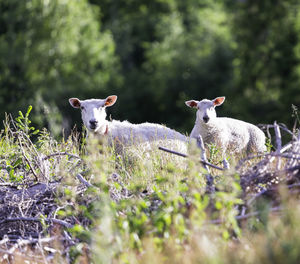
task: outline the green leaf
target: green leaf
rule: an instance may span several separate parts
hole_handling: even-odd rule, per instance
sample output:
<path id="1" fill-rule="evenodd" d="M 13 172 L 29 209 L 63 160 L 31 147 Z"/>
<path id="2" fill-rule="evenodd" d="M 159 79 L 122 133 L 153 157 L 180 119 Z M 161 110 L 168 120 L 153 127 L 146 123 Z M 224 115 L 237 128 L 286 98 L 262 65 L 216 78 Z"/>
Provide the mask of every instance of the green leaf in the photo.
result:
<path id="1" fill-rule="evenodd" d="M 14 163 L 13 166 L 15 168 L 22 163 L 23 159 L 22 161 L 22 158 L 17 159 Z"/>
<path id="2" fill-rule="evenodd" d="M 32 107 L 30 104 L 29 106 L 26 113 L 25 117 L 28 118 L 29 115 L 32 109 Z"/>
<path id="3" fill-rule="evenodd" d="M 216 201 L 215 206 L 217 210 L 221 210 L 223 208 L 223 204 L 219 201 Z"/>

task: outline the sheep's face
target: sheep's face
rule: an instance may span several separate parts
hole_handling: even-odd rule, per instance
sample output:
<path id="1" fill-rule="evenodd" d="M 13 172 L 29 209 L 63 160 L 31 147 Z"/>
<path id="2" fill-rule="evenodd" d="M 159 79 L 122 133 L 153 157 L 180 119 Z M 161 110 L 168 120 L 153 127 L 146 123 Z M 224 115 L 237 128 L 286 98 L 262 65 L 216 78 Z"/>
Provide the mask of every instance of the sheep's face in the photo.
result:
<path id="1" fill-rule="evenodd" d="M 216 114 L 215 107 L 222 104 L 224 102 L 225 98 L 226 97 L 219 97 L 213 100 L 204 99 L 200 101 L 193 100 L 187 101 L 185 102 L 187 106 L 198 109 L 197 110 L 197 120 L 200 120 L 200 122 L 208 123 L 212 120 L 216 118 Z"/>
<path id="2" fill-rule="evenodd" d="M 85 100 L 81 102 L 81 106 L 80 106 L 82 117 L 83 122 L 86 127 L 91 131 L 97 132 L 97 131 L 105 122 L 106 117 L 106 113 L 103 100 L 94 100 L 90 99 L 92 100 Z"/>
<path id="3" fill-rule="evenodd" d="M 197 106 L 197 118 L 205 123 L 209 123 L 209 121 L 210 121 L 217 117 L 216 116 L 215 106 L 214 106 L 212 101 L 208 100 L 203 100 L 199 102 Z"/>
<path id="4" fill-rule="evenodd" d="M 104 125 L 105 127 L 106 123 L 106 112 L 105 110 L 107 106 L 111 106 L 112 105 L 116 102 L 117 98 L 117 96 L 110 96 L 105 99 L 98 99 L 80 100 L 77 98 L 70 98 L 69 101 L 71 105 L 75 108 L 79 108 L 81 109 L 82 119 L 84 124 L 87 128 L 88 130 L 93 132 L 97 132 L 101 129 L 105 131 Z"/>

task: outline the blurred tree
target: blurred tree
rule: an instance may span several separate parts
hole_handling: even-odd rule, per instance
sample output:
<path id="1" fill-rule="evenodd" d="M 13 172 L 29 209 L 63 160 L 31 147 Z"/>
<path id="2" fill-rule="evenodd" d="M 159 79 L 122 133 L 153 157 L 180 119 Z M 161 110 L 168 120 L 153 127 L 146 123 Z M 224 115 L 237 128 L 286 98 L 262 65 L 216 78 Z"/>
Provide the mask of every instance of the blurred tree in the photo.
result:
<path id="1" fill-rule="evenodd" d="M 133 122 L 142 122 L 147 121 L 165 123 L 184 132 L 190 132 L 195 118 L 193 113 L 183 103 L 188 99 L 213 98 L 224 94 L 229 102 L 219 109 L 220 115 L 227 114 L 253 122 L 271 122 L 275 119 L 281 122 L 291 120 L 291 103 L 299 106 L 300 54 L 299 36 L 300 32 L 300 22 L 299 5 L 296 0 L 269 0 L 261 1 L 238 0 L 234 1 L 224 0 L 150 0 L 80 0 L 76 1 L 42 0 L 0 0 L 0 102 L 2 106 L 1 119 L 4 111 L 11 112 L 26 109 L 29 104 L 34 104 L 34 121 L 40 125 L 47 123 L 50 128 L 57 133 L 61 128 L 61 122 L 65 128 L 70 127 L 70 114 L 74 115 L 74 110 L 68 105 L 67 98 L 75 96 L 81 98 L 98 97 L 102 98 L 112 93 L 119 96 L 118 103 L 112 109 L 114 118 L 127 119 Z M 79 110 L 75 115 L 80 121 Z M 264 113 L 263 120 L 260 113 Z"/>
<path id="2" fill-rule="evenodd" d="M 117 74 L 118 62 L 114 54 L 114 43 L 109 32 L 101 31 L 97 19 L 97 9 L 89 4 L 84 0 L 79 1 L 39 0 L 34 1 L 0 0 L 0 89 L 1 119 L 5 111 L 14 113 L 25 108 L 30 104 L 34 104 L 34 121 L 42 125 L 47 121 L 52 130 L 57 133 L 61 131 L 61 115 L 58 109 L 67 117 L 70 109 L 67 99 L 71 96 L 86 97 L 106 94 L 109 87 L 120 81 Z"/>
<path id="3" fill-rule="evenodd" d="M 99 5 L 101 9 L 101 22 L 105 28 L 111 31 L 117 44 L 116 52 L 120 57 L 122 68 L 121 72 L 124 77 L 124 86 L 118 91 L 120 103 L 118 107 L 121 119 L 128 118 L 132 121 L 137 122 L 150 121 L 164 123 L 185 132 L 191 130 L 195 116 L 185 107 L 184 100 L 192 98 L 214 97 L 220 94 L 232 81 L 232 43 L 226 15 L 222 3 L 209 0 L 200 1 L 190 0 L 154 0 L 150 2 L 145 0 L 118 1 L 100 0 L 90 0 L 91 3 Z"/>
<path id="4" fill-rule="evenodd" d="M 155 104 L 161 112 L 161 122 L 169 122 L 175 126 L 189 132 L 195 120 L 195 115 L 184 103 L 186 100 L 193 99 L 213 98 L 225 94 L 226 90 L 231 86 L 232 76 L 232 62 L 233 58 L 232 47 L 232 41 L 227 15 L 224 11 L 223 5 L 215 1 L 204 1 L 198 2 L 192 1 L 176 1 L 177 5 L 176 10 L 173 10 L 172 14 L 163 16 L 160 22 L 156 27 L 156 31 L 159 37 L 160 41 L 151 43 L 147 51 L 148 62 L 144 64 L 146 75 L 150 77 L 148 81 L 151 87 L 156 87 L 152 91 L 155 100 Z"/>
<path id="5" fill-rule="evenodd" d="M 300 31 L 295 26 L 295 19 L 298 12 L 299 15 L 299 3 L 295 0 L 266 0 L 262 1 L 258 0 L 252 1 L 245 0 L 243 1 L 226 1 L 227 6 L 233 15 L 233 32 L 237 45 L 234 63 L 235 71 L 235 85 L 231 91 L 239 103 L 232 106 L 231 111 L 237 115 L 252 121 L 269 122 L 278 121 L 291 124 L 291 103 L 300 105 L 299 88 L 297 93 L 294 87 L 299 87 L 299 81 L 300 75 L 295 70 L 299 65 L 299 57 L 295 56 L 295 49 L 299 40 L 299 35 Z"/>

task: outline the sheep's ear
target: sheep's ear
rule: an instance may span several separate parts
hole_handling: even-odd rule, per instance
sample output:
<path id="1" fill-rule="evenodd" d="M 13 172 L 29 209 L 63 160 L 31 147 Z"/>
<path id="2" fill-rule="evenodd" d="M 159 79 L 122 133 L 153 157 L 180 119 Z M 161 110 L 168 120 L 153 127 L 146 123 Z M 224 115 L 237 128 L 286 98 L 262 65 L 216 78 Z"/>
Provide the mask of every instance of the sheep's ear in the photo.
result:
<path id="1" fill-rule="evenodd" d="M 213 102 L 214 106 L 218 106 L 222 104 L 223 104 L 224 100 L 225 102 L 225 97 L 218 97 L 214 99 Z"/>
<path id="2" fill-rule="evenodd" d="M 191 100 L 190 101 L 186 101 L 185 104 L 189 107 L 193 108 L 197 108 L 198 102 L 199 101 Z"/>
<path id="3" fill-rule="evenodd" d="M 69 104 L 70 103 L 72 107 L 76 108 L 80 108 L 81 104 L 80 100 L 77 98 L 70 98 L 69 100 Z"/>
<path id="4" fill-rule="evenodd" d="M 111 106 L 116 102 L 117 98 L 117 96 L 115 95 L 110 95 L 112 96 L 108 96 L 105 100 L 104 106 L 108 107 L 106 106 Z"/>

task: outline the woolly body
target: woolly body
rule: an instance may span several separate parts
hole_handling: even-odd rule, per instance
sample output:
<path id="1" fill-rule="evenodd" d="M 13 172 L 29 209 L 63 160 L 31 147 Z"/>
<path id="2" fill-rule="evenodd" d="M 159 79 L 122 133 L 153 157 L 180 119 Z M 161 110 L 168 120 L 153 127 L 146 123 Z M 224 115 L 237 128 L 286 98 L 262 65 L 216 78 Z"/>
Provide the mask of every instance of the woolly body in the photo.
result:
<path id="1" fill-rule="evenodd" d="M 248 153 L 255 152 L 263 152 L 266 150 L 265 145 L 265 136 L 263 132 L 257 127 L 249 123 L 239 120 L 231 118 L 222 117 L 218 117 L 207 124 L 202 121 L 197 120 L 193 129 L 190 136 L 195 139 L 200 134 L 206 144 L 214 144 L 219 147 L 225 152 L 231 151 L 229 152 L 239 153 L 244 152 Z"/>
<path id="2" fill-rule="evenodd" d="M 166 127 L 162 125 L 150 123 L 133 124 L 127 121 L 120 122 L 122 121 L 112 120 L 114 121 L 107 121 L 108 129 L 108 136 L 116 140 L 120 140 L 124 145 L 129 145 L 137 143 L 148 142 L 158 140 L 174 140 L 187 141 L 187 138 L 183 135 L 176 131 Z"/>
<path id="3" fill-rule="evenodd" d="M 75 108 L 81 108 L 82 119 L 89 132 L 99 136 L 103 136 L 108 137 L 109 142 L 119 147 L 122 146 L 138 145 L 145 149 L 151 149 L 152 147 L 150 143 L 155 142 L 156 147 L 158 143 L 164 146 L 174 146 L 177 150 L 186 152 L 187 146 L 187 137 L 174 130 L 159 124 L 150 123 L 134 124 L 127 121 L 120 121 L 114 120 L 110 121 L 106 120 L 106 107 L 113 105 L 118 98 L 115 96 L 110 96 L 105 99 L 96 99 L 80 100 L 77 98 L 73 98 L 69 99 L 70 104 Z"/>
<path id="4" fill-rule="evenodd" d="M 224 101 L 226 97 L 219 97 L 213 100 L 205 99 L 201 101 L 190 100 L 186 102 L 186 105 L 193 108 L 197 108 L 196 121 L 190 137 L 197 138 L 199 134 L 202 136 L 205 144 L 214 144 L 221 149 L 223 156 L 226 152 L 241 153 L 245 152 L 248 154 L 252 152 L 262 152 L 266 151 L 265 142 L 265 134 L 257 127 L 249 123 L 237 119 L 222 117 L 217 117 L 216 114 L 215 107 L 221 105 Z"/>

